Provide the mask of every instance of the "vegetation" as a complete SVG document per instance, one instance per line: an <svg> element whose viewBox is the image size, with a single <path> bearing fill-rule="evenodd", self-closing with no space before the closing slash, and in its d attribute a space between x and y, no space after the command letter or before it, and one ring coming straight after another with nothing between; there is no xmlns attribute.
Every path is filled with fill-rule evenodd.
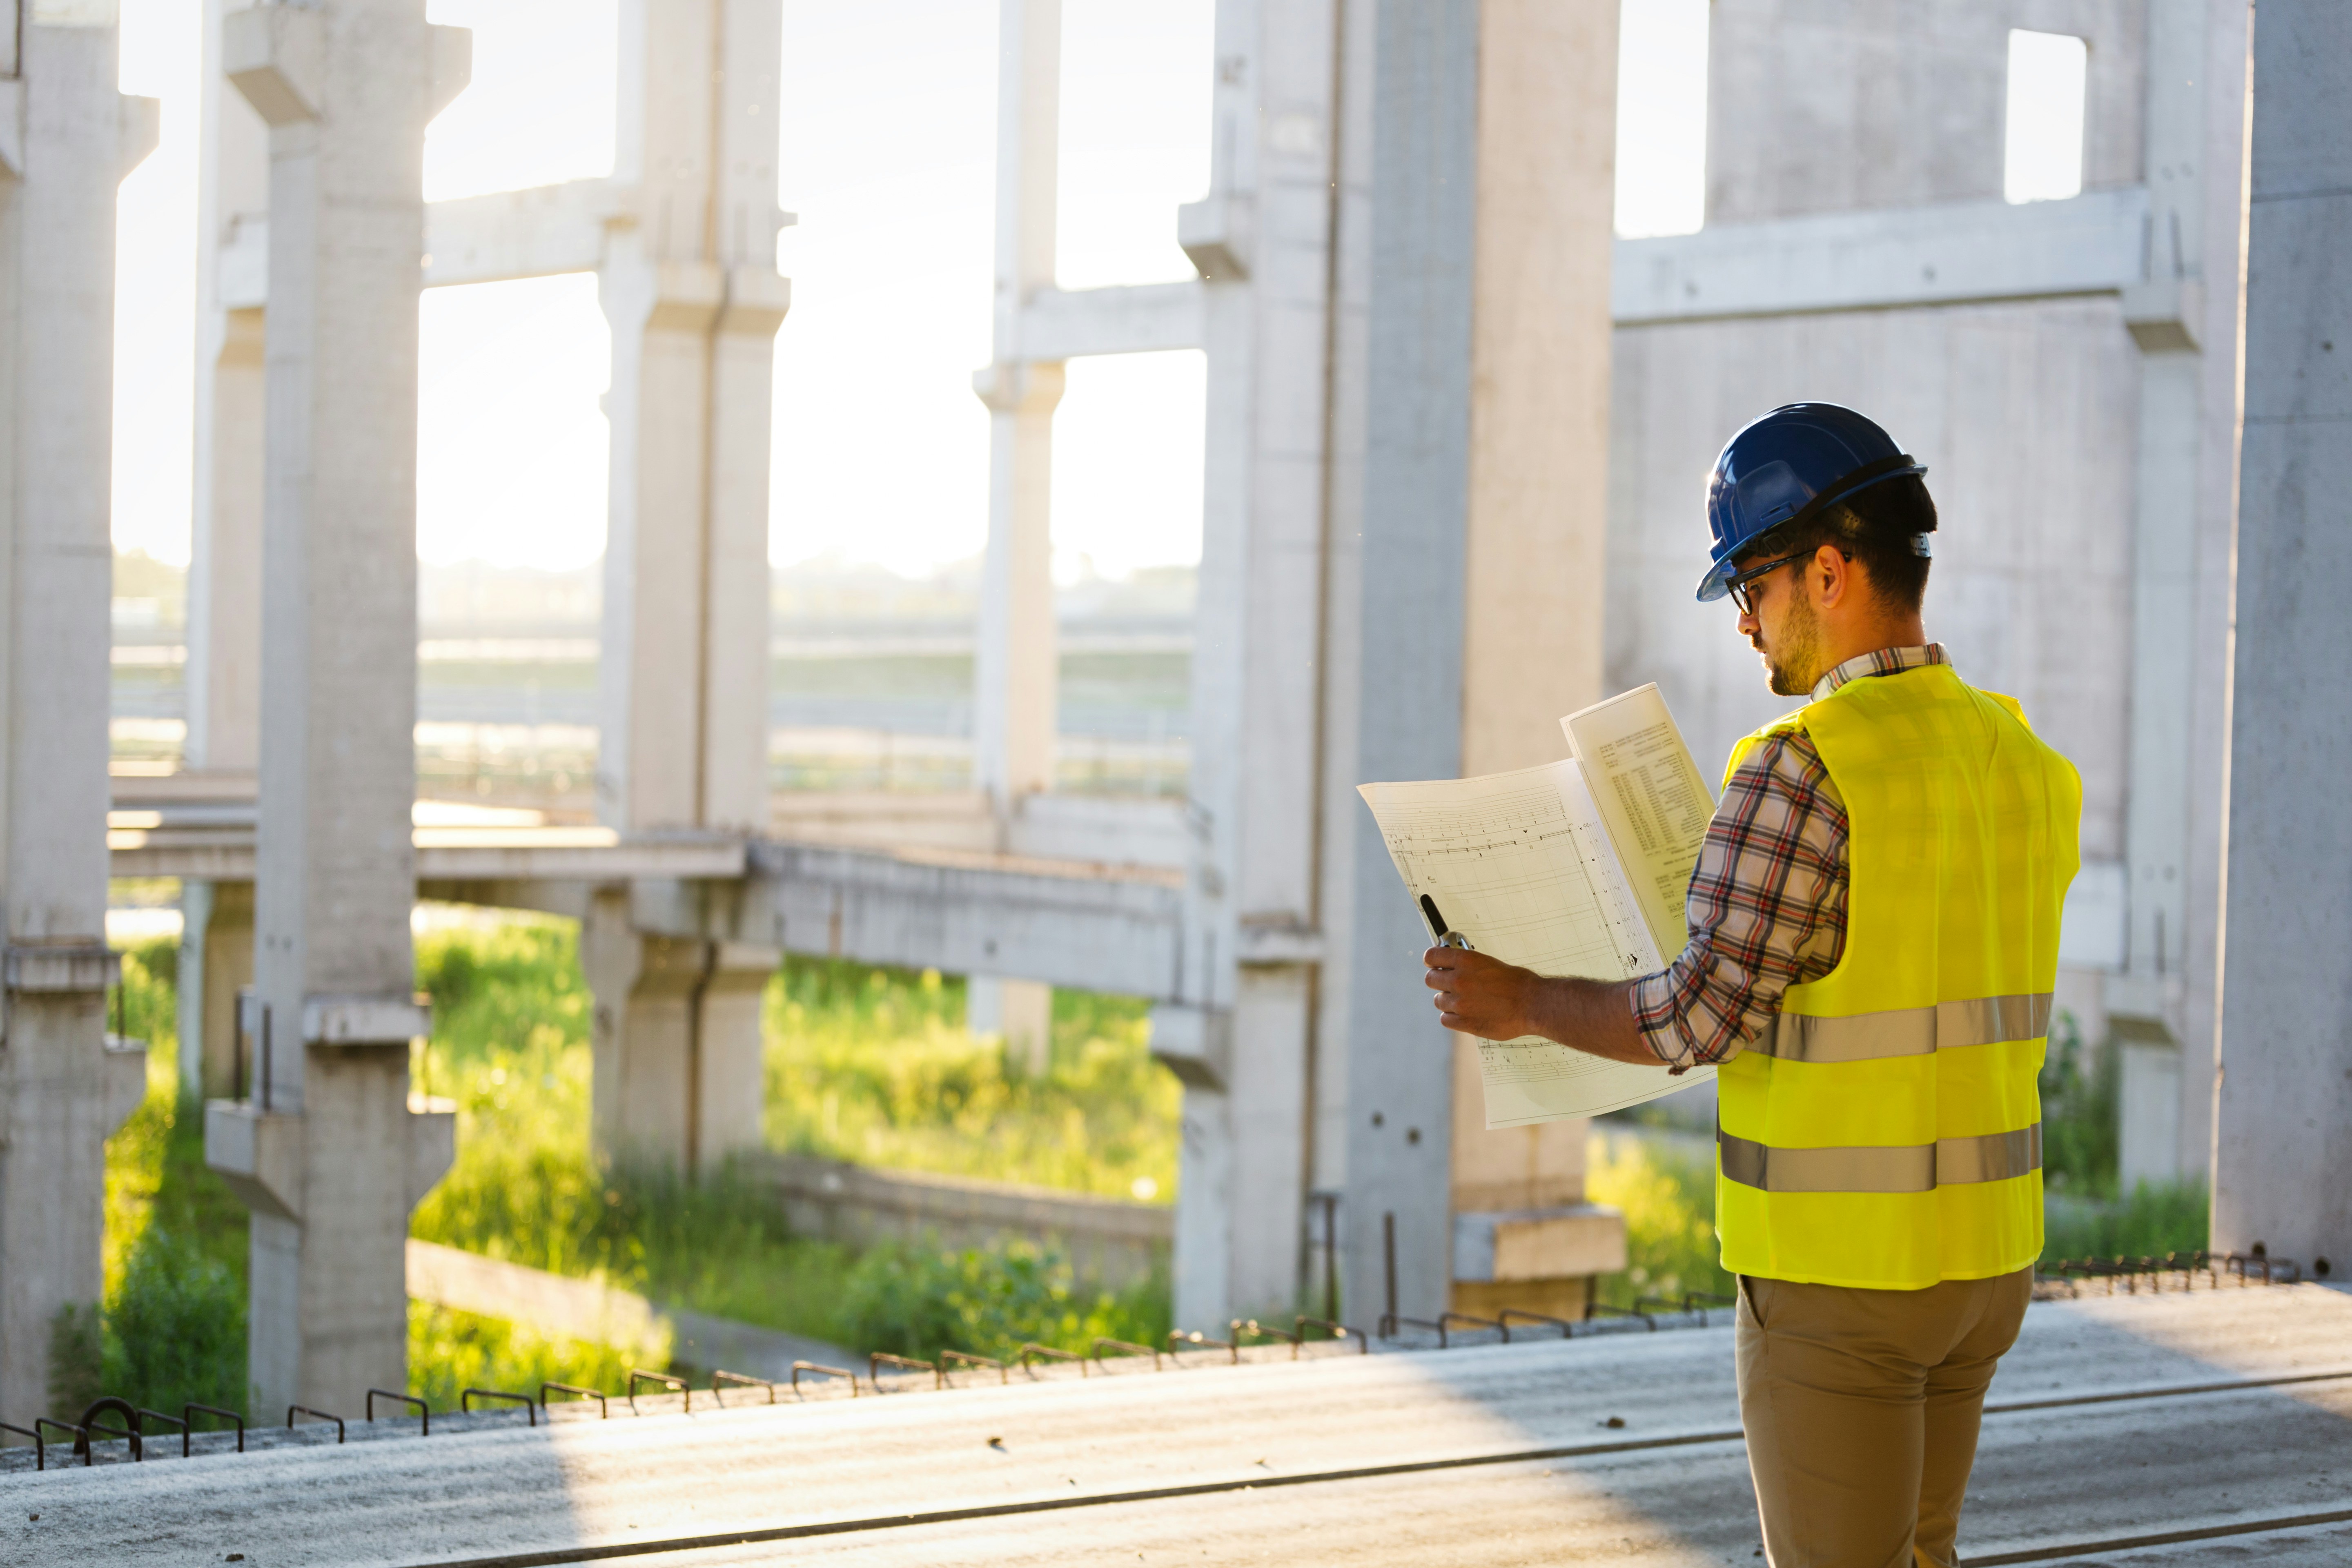
<svg viewBox="0 0 2352 1568"><path fill-rule="evenodd" d="M772 1198L740 1171L698 1183L600 1164L590 1149L589 1008L568 923L499 921L429 930L418 942L419 982L435 996L435 1040L415 1076L459 1105L459 1163L415 1215L413 1235L552 1271L604 1279L662 1302L856 1346L909 1352L940 1331L1082 1343L1095 1332L1164 1331L1165 1287L1114 1298L1087 1295L1060 1257L1021 1247L961 1253L918 1246L877 1247L856 1258L840 1245L791 1236ZM1117 1192L1174 1180L1176 1088L1147 1055L1140 1004L1074 994L1057 997L1052 1070L1033 1081L1008 1068L1003 1047L962 1031L962 986L938 976L795 959L771 984L766 1000L771 1143L876 1164Z"/></svg>
<svg viewBox="0 0 2352 1568"><path fill-rule="evenodd" d="M929 1357L947 1346L999 1355L1029 1340L1076 1350L1098 1334L1151 1342L1170 1327L1164 1279L1115 1295L1091 1288L1055 1252L1021 1244L962 1250L908 1242L852 1250L789 1233L772 1198L740 1171L698 1183L601 1164L590 1145L590 1010L569 922L507 918L438 923L419 936L419 984L435 997L435 1037L412 1064L417 1088L457 1102L459 1162L415 1215L415 1236L575 1277L601 1278L663 1301L854 1346ZM963 987L951 977L794 959L772 982L765 1001L770 1145L870 1164L1016 1181L1125 1197L1172 1198L1177 1174L1178 1086L1149 1058L1141 1004L1066 992L1056 995L1049 1068L1034 1077L962 1027ZM124 1027L152 1041L149 1097L110 1145L105 1310L60 1321L53 1406L62 1411L100 1386L154 1409L191 1401L244 1406L246 1214L203 1163L201 1115L175 1093L175 946L157 941L125 955ZM2116 1191L2116 1069L2062 1014L2043 1076L2050 1258L2192 1250L2205 1239L2201 1185ZM1627 1214L1631 1265L1596 1292L1610 1305L1732 1289L1717 1261L1711 1161L1700 1139L1626 1118L1604 1123L1591 1148L1587 1192ZM465 1385L533 1387L543 1379L617 1388L627 1364L666 1365L665 1348L551 1341L512 1324L412 1302L408 1339L412 1387L441 1407Z"/></svg>
<svg viewBox="0 0 2352 1568"><path fill-rule="evenodd" d="M1148 1055L1148 1008L1138 1000L1076 992L1055 993L1049 1071L1033 1079L1021 1072L998 1042L964 1030L964 985L931 971L918 973L817 960L792 959L767 993L768 1141L774 1147L881 1166L1027 1183L1118 1197L1172 1198L1176 1184L1180 1085Z"/></svg>
<svg viewBox="0 0 2352 1568"><path fill-rule="evenodd" d="M147 1097L108 1144L103 1311L96 1316L71 1312L53 1336L49 1394L52 1412L79 1412L101 1388L148 1408L176 1410L189 1401L241 1409L245 1406L246 1211L204 1163L201 1108L178 1096L176 1079L176 944L166 939L140 944L124 954L120 1007L124 1033L151 1041Z"/></svg>
<svg viewBox="0 0 2352 1568"><path fill-rule="evenodd" d="M2053 1021L2040 1088L2043 1116L2043 1158L2046 1197L2044 1265L2067 1258L2162 1255L2204 1248L2210 1237L2207 1192L2202 1180L2137 1184L2128 1194L2118 1191L2120 1058L2115 1047L2089 1048L2072 1013L2061 1010Z"/></svg>
<svg viewBox="0 0 2352 1568"><path fill-rule="evenodd" d="M1626 1215L1629 1267L1623 1273L1605 1277L1595 1286L1595 1300L1612 1306L1630 1307L1641 1297L1678 1301L1687 1290L1729 1296L1735 1282L1721 1268L1714 1225L1714 1178L1711 1156L1663 1137L1607 1130L1596 1133L1589 1151L1585 1189L1590 1201L1620 1208Z"/></svg>
<svg viewBox="0 0 2352 1568"><path fill-rule="evenodd" d="M2053 1194L2046 1203L2044 1266L2070 1258L2162 1257L2170 1252L2189 1253L2206 1247L2209 1237L2209 1199L2204 1182L2194 1179L2174 1183L2138 1183L2128 1195L2108 1201L2071 1199Z"/></svg>

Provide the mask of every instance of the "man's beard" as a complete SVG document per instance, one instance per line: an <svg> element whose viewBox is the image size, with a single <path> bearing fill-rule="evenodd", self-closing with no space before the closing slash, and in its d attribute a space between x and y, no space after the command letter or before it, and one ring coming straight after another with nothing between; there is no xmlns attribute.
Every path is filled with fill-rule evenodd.
<svg viewBox="0 0 2352 1568"><path fill-rule="evenodd" d="M1776 651L1767 651L1765 658L1770 690L1779 696L1807 696L1822 673L1820 667L1822 637L1820 623L1808 597L1800 591L1793 597L1782 624Z"/></svg>

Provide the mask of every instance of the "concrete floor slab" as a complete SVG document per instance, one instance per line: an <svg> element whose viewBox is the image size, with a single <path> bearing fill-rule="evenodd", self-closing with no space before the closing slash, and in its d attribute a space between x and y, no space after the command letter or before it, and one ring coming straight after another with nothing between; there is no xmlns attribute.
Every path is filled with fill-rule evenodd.
<svg viewBox="0 0 2352 1568"><path fill-rule="evenodd" d="M0 1560L183 1563L241 1551L257 1564L589 1562L622 1551L636 1561L914 1563L1218 1562L1736 1563L1753 1561L1758 1539L1730 1376L1731 1335L1720 1328L1439 1352L1172 1370L726 1410L642 1400L647 1415L599 1421L583 1406L536 1428L486 1424L425 1438L0 1477ZM2352 1508L2352 1298L2314 1287L2277 1287L2036 1304L1994 1391L1968 1516L1970 1560L2038 1561L2044 1548L2312 1518ZM677 1554L658 1542L811 1525L834 1532ZM2273 1532L2283 1553L2329 1539L2324 1526ZM998 1514L907 1525L908 1513L977 1510Z"/></svg>

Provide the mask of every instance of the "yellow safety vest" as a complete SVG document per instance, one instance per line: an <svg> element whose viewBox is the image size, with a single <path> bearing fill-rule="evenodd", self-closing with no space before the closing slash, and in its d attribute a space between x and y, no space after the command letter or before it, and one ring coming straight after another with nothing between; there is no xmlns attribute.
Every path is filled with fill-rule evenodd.
<svg viewBox="0 0 2352 1568"><path fill-rule="evenodd" d="M1717 1221L1726 1270L1777 1279L1900 1289L2003 1274L2032 1264L2043 1244L2038 1085L2055 975L2062 900L2077 868L2081 784L2073 764L2033 735L2014 699L1969 688L1948 665L1853 679L1736 746L1725 779L1765 735L1801 728L1815 745L1850 816L1848 921L1842 960L1828 976L1787 989L1777 1022L1718 1070Z"/></svg>

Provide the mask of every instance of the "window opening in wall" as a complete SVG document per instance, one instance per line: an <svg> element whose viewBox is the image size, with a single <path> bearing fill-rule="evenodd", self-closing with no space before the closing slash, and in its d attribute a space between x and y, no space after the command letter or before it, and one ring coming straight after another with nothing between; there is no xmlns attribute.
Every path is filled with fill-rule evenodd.
<svg viewBox="0 0 2352 1568"><path fill-rule="evenodd" d="M1660 237L1696 232L1704 223L1707 105L1709 0L1623 0L1621 10L1614 230L1625 237Z"/></svg>
<svg viewBox="0 0 2352 1568"><path fill-rule="evenodd" d="M2005 148L2004 195L2011 204L2073 198L2082 191L2088 47L2083 37L2013 28L2009 34L2008 84Z"/></svg>

